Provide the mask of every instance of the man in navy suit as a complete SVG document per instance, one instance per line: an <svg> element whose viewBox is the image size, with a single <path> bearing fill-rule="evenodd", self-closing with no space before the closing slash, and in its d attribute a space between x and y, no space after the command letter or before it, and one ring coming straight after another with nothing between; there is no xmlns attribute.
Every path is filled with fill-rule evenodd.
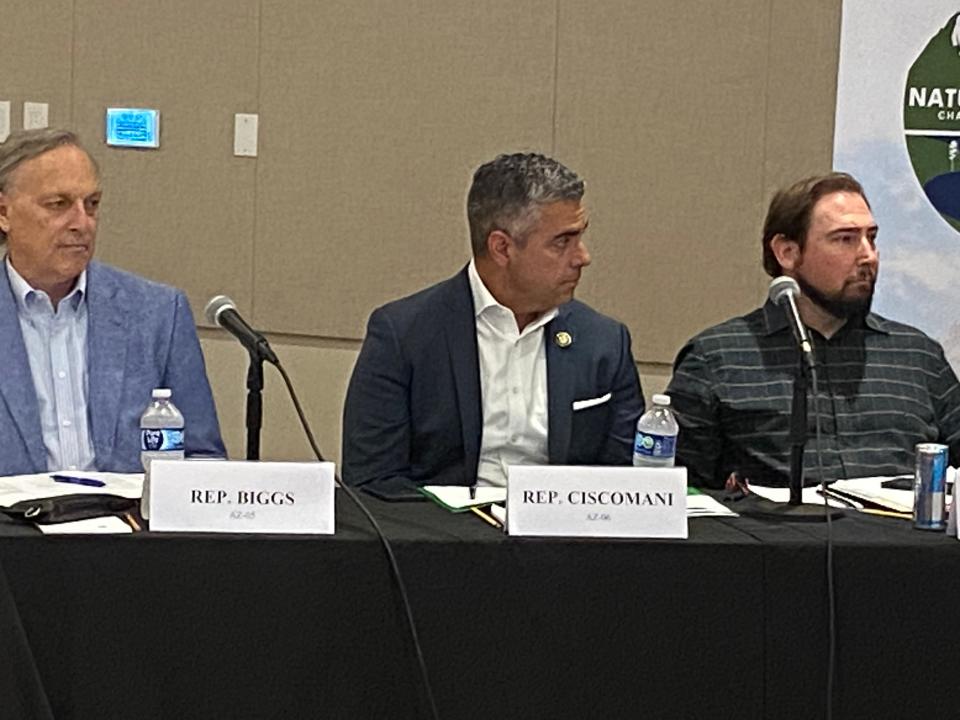
<svg viewBox="0 0 960 720"><path fill-rule="evenodd" d="M582 202L584 183L572 170L540 154L503 155L477 169L466 203L474 259L452 278L374 311L347 391L343 432L343 479L381 497L415 497L417 485L503 485L510 464L631 464L635 423L645 409L626 327L572 299L583 268L591 262L583 237L589 221Z"/></svg>
<svg viewBox="0 0 960 720"><path fill-rule="evenodd" d="M16 133L0 146L0 242L6 251L0 279L0 475L66 470L140 471L139 419L155 387L170 387L174 401L185 417L185 450L187 455L225 456L215 408L189 306L184 293L93 261L101 189L98 168L72 132L47 129Z"/></svg>

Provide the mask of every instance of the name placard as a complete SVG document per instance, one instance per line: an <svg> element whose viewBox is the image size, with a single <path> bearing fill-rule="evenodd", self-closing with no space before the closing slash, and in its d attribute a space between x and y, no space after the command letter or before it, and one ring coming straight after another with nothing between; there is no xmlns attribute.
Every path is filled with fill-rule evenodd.
<svg viewBox="0 0 960 720"><path fill-rule="evenodd" d="M334 464L330 462L318 463L255 462L206 460L156 460L151 463L150 502L150 531L328 534L334 533Z"/></svg>
<svg viewBox="0 0 960 720"><path fill-rule="evenodd" d="M509 466L508 471L507 494L507 532L511 535L544 536L645 538L688 538L686 504L687 468L592 467L580 466Z"/></svg>

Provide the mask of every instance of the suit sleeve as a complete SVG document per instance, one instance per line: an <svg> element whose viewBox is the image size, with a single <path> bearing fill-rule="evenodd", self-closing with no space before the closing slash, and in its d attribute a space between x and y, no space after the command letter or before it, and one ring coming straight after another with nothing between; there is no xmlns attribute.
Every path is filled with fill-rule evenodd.
<svg viewBox="0 0 960 720"><path fill-rule="evenodd" d="M410 496L417 491L410 477L411 451L411 420L410 397L411 367L402 350L395 328L386 312L379 308L370 317L365 338L348 386L344 409L342 460L343 481L350 485L362 487L377 494L393 497Z"/></svg>
<svg viewBox="0 0 960 720"><path fill-rule="evenodd" d="M205 364L188 300L181 291L177 291L170 348L164 371L164 384L172 390L174 401L185 418L185 453L187 457L227 457L221 435L215 405L206 372Z"/></svg>
<svg viewBox="0 0 960 720"><path fill-rule="evenodd" d="M708 359L698 352L695 345L689 344L680 351L674 365L674 373L667 391L680 427L677 448L677 464L687 467L689 484L700 487L722 487L723 479L716 478L721 446L721 434L715 390L716 384Z"/></svg>
<svg viewBox="0 0 960 720"><path fill-rule="evenodd" d="M602 464L611 465L632 465L633 449L637 421L645 410L645 406L638 374L632 353L630 333L626 326L620 325L620 346L621 350L618 367L611 392L612 421L602 457Z"/></svg>

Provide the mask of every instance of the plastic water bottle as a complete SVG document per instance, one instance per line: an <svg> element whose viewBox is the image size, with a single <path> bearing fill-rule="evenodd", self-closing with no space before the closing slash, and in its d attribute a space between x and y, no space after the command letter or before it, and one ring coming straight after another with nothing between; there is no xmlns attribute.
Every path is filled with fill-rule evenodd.
<svg viewBox="0 0 960 720"><path fill-rule="evenodd" d="M669 407L671 402L670 397L664 394L655 394L652 399L653 405L638 421L634 447L633 466L670 467L675 464L676 443L679 427Z"/></svg>
<svg viewBox="0 0 960 720"><path fill-rule="evenodd" d="M140 423L141 439L141 461L145 474L141 507L141 514L145 519L149 519L150 463L156 459L165 459L180 460L184 458L184 417L170 399L172 394L169 388L157 388L152 391L152 401L147 407L141 417Z"/></svg>

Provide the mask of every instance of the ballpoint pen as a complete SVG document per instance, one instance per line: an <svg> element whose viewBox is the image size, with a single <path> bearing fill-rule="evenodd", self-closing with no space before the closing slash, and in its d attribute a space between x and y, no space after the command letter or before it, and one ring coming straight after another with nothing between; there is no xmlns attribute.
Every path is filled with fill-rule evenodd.
<svg viewBox="0 0 960 720"><path fill-rule="evenodd" d="M106 483L98 479L92 478L79 477L61 474L51 474L50 477L56 482L73 484L91 487L105 487Z"/></svg>

